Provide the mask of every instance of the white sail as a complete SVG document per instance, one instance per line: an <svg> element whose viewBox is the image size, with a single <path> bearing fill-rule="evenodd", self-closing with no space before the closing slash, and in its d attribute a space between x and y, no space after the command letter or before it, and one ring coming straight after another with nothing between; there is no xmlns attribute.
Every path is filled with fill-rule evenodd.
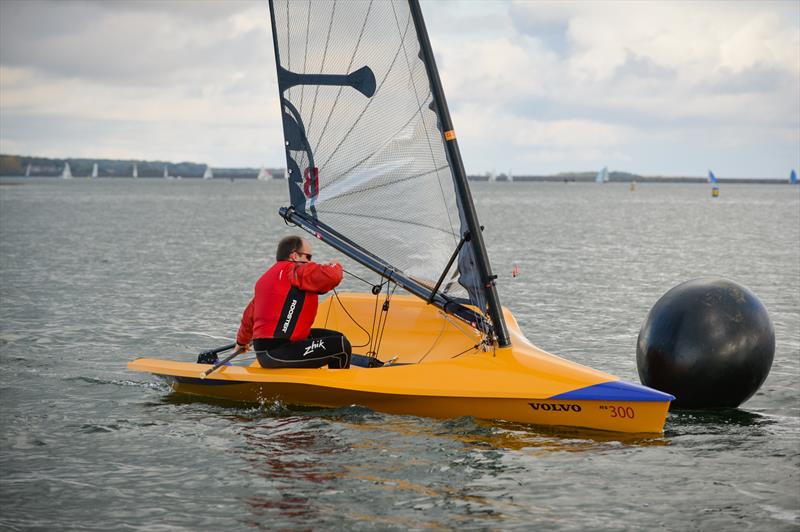
<svg viewBox="0 0 800 532"><path fill-rule="evenodd" d="M213 179L213 172L210 166L207 165L203 177L203 179Z"/></svg>
<svg viewBox="0 0 800 532"><path fill-rule="evenodd" d="M73 177L71 171L70 166L68 162L66 162L64 168L62 172L62 179L72 179Z"/></svg>
<svg viewBox="0 0 800 532"><path fill-rule="evenodd" d="M491 270L444 96L417 0L355 2L269 0L286 152L290 207L281 210L287 219L326 241L379 274L401 282L403 288L448 312L456 309L471 322L487 330L486 316L498 327L501 344L508 342ZM466 301L487 315L478 316L455 301Z"/></svg>
<svg viewBox="0 0 800 532"><path fill-rule="evenodd" d="M258 180L265 181L270 180L272 179L272 175L270 171L265 168L267 167L262 166L257 177Z"/></svg>
<svg viewBox="0 0 800 532"><path fill-rule="evenodd" d="M169 174L167 165L164 165L164 169L163 176L164 179L171 179L171 177Z"/></svg>
<svg viewBox="0 0 800 532"><path fill-rule="evenodd" d="M94 178L98 177L98 164L96 163L94 163L91 175L92 178Z"/></svg>
<svg viewBox="0 0 800 532"><path fill-rule="evenodd" d="M605 183L609 181L608 172L608 171L607 167L604 167L597 173L595 181L597 183Z"/></svg>
<svg viewBox="0 0 800 532"><path fill-rule="evenodd" d="M25 178L26 177L30 177L31 169L31 164L29 163L26 168Z"/></svg>
<svg viewBox="0 0 800 532"><path fill-rule="evenodd" d="M135 163L134 162L132 173L132 177L134 178L138 178L138 165Z"/></svg>

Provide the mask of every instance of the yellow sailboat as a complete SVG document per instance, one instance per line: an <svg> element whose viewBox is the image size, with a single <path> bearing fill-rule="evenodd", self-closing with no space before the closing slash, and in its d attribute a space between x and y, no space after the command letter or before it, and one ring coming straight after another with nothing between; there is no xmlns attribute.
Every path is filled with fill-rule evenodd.
<svg viewBox="0 0 800 532"><path fill-rule="evenodd" d="M555 425L639 433L658 433L662 431L671 396L639 385L625 383L608 374L588 368L542 351L526 340L509 310L504 311L511 339L511 347L484 349L479 335L437 309L412 296L396 295L392 299L381 347L382 358L394 361L387 366L375 368L353 366L348 370L320 369L263 369L255 362L249 366L223 366L206 378L199 377L209 366L192 363L142 358L129 362L130 370L148 372L164 377L177 392L244 402L282 401L289 404L337 407L358 404L383 412L443 418L469 416L486 419L499 419L541 425ZM316 326L342 331L357 344L366 334L358 328L357 323L369 323L374 312L375 301L372 295L349 293L321 302Z"/></svg>
<svg viewBox="0 0 800 532"><path fill-rule="evenodd" d="M418 0L337 3L269 1L285 142L290 205L279 211L285 222L300 228L381 276L372 294L340 293L321 302L314 326L342 331L355 346L363 345L366 364L345 369L264 369L256 362L250 365L214 365L144 358L130 362L128 368L164 377L177 392L248 402L279 400L289 404L337 407L355 404L390 413L437 417L470 416L538 424L645 433L662 433L671 396L562 359L536 348L524 336L512 314L500 304L493 275ZM393 294L398 286L409 294Z"/></svg>

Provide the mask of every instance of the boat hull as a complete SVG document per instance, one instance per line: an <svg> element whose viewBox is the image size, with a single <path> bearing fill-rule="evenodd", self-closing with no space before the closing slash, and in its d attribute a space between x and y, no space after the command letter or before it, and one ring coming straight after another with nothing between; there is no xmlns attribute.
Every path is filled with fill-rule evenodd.
<svg viewBox="0 0 800 532"><path fill-rule="evenodd" d="M413 396L338 389L319 386L284 383L256 383L219 381L163 376L176 392L192 395L240 402L255 403L278 401L289 404L325 407L342 407L360 405L383 413L439 418L453 418L467 416L483 419L497 419L529 424L579 427L620 432L647 433L661 433L670 402L617 401L609 400L559 400L535 398L506 398Z"/></svg>
<svg viewBox="0 0 800 532"><path fill-rule="evenodd" d="M483 419L496 419L540 425L564 426L633 433L661 433L672 396L638 385L626 383L610 375L565 360L537 349L523 337L511 313L505 311L512 339L512 348L483 351L478 349L458 355L475 342L468 331L441 315L439 311L413 298L400 298L391 302L396 307L395 322L389 321L382 346L381 360L397 357L396 365L376 368L352 367L348 370L314 369L263 369L255 362L250 366L224 366L203 380L199 375L210 366L193 363L141 358L128 363L130 370L147 372L162 377L179 393L249 403L280 401L287 404L327 407L364 406L380 412L438 418L470 416ZM354 327L334 318L338 313L329 299L321 304L317 325L342 330L358 343ZM354 294L340 295L340 299L357 322L361 308L366 315L374 306L374 298Z"/></svg>

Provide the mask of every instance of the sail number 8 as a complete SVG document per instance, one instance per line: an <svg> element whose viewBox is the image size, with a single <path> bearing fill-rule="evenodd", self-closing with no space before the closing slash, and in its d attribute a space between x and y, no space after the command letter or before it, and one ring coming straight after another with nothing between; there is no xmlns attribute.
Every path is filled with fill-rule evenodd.
<svg viewBox="0 0 800 532"><path fill-rule="evenodd" d="M319 171L317 167L309 168L305 168L303 184L303 190L306 197L309 198L316 197L319 192Z"/></svg>

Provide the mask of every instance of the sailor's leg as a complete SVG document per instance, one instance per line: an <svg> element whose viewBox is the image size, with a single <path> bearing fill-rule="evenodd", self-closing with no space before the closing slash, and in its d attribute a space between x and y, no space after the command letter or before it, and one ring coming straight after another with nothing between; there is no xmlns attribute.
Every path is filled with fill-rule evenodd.
<svg viewBox="0 0 800 532"><path fill-rule="evenodd" d="M318 339L327 338L337 345L340 343L342 348L328 364L328 368L335 369L349 368L351 360L352 350L350 342L342 333L334 330L319 328L311 328L309 338L312 339L316 338Z"/></svg>
<svg viewBox="0 0 800 532"><path fill-rule="evenodd" d="M349 342L340 332L333 335L311 338L293 342L265 351L257 351L258 360L262 367L269 368L317 368L326 365L333 369L345 369L350 367L351 346Z"/></svg>

